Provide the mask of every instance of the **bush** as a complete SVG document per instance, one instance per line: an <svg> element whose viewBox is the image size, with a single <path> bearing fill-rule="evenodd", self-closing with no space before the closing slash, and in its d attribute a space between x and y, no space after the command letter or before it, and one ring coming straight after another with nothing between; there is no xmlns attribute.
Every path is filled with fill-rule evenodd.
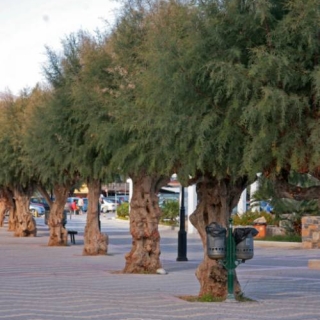
<svg viewBox="0 0 320 320"><path fill-rule="evenodd" d="M263 241L269 241L286 242L300 242L302 241L301 236L297 235L275 235L273 236L266 236L266 237L262 239L258 239L256 240Z"/></svg>
<svg viewBox="0 0 320 320"><path fill-rule="evenodd" d="M295 213L284 215L281 216L282 222L282 226L285 230L286 235L293 236L297 235L300 236L301 236L302 225L302 221L301 220L303 216L303 213L299 212Z"/></svg>
<svg viewBox="0 0 320 320"><path fill-rule="evenodd" d="M179 202L174 200L169 200L165 202L164 203L162 209L162 214L160 218L160 221L163 222L167 222L172 225L176 224L178 216L179 216Z"/></svg>
<svg viewBox="0 0 320 320"><path fill-rule="evenodd" d="M233 225L243 225L241 226L253 225L253 221L258 218L263 217L265 217L267 225L277 225L278 223L272 214L268 213L264 211L256 212L258 211L246 211L245 213L240 216L239 215L235 215L231 218L233 218Z"/></svg>
<svg viewBox="0 0 320 320"><path fill-rule="evenodd" d="M127 219L129 216L129 203L125 202L122 203L122 204L117 207L117 212L116 212L118 217L123 219Z"/></svg>

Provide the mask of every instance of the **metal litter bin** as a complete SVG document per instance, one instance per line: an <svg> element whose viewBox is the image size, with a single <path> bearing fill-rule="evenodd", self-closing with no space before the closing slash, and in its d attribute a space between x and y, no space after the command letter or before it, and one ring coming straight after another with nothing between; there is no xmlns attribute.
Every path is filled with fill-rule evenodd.
<svg viewBox="0 0 320 320"><path fill-rule="evenodd" d="M235 228L233 235L235 240L236 248L235 247L236 255L236 259L247 260L252 259L254 254L254 247L253 238L258 232L255 228L249 227L246 227L242 228Z"/></svg>
<svg viewBox="0 0 320 320"><path fill-rule="evenodd" d="M213 222L206 227L207 239L207 254L210 259L224 259L226 255L226 228L225 228L218 224L214 222Z"/></svg>

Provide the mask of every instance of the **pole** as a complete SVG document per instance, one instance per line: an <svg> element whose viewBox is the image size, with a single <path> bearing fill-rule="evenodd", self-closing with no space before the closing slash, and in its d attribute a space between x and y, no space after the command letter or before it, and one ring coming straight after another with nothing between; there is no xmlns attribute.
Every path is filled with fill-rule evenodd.
<svg viewBox="0 0 320 320"><path fill-rule="evenodd" d="M228 291L227 300L232 301L236 300L235 299L234 292L234 273L236 266L235 243L233 235L232 224L232 217L231 219L230 217L229 222L227 241L227 259L226 263L227 271L227 281Z"/></svg>
<svg viewBox="0 0 320 320"><path fill-rule="evenodd" d="M179 261L188 261L186 254L187 252L187 234L185 230L185 214L184 195L184 188L185 187L181 186L181 195L180 214L180 226L178 234L178 256L176 260Z"/></svg>
<svg viewBox="0 0 320 320"><path fill-rule="evenodd" d="M101 228L100 213L100 200L98 203L98 224L99 230L101 233Z"/></svg>
<svg viewBox="0 0 320 320"><path fill-rule="evenodd" d="M101 233L101 223L100 219L101 205L100 201L101 193L101 180L100 182L99 189L99 193L98 208L97 206L98 212L98 224L99 230Z"/></svg>

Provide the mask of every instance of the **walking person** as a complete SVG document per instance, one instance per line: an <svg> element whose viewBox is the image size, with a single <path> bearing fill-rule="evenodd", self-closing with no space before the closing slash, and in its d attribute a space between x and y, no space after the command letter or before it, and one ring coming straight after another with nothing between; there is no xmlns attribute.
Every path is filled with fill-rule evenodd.
<svg viewBox="0 0 320 320"><path fill-rule="evenodd" d="M84 202L82 198L79 198L77 205L79 209L79 214L82 215L83 214L83 210Z"/></svg>
<svg viewBox="0 0 320 320"><path fill-rule="evenodd" d="M74 215L76 215L78 207L77 208L77 203L75 199L71 204L70 216L70 220L73 212Z"/></svg>

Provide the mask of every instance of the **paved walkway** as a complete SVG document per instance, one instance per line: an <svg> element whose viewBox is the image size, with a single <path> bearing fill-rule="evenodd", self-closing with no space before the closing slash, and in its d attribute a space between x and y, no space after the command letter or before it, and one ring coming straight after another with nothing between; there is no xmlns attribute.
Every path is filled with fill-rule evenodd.
<svg viewBox="0 0 320 320"><path fill-rule="evenodd" d="M256 244L254 258L239 266L237 272L244 293L257 302L235 303L193 303L178 299L179 295L198 295L199 285L194 273L203 256L201 244L198 235L188 235L188 262L176 262L177 252L177 231L161 227L161 260L168 275L137 275L113 273L124 268L124 254L130 250L131 242L127 222L114 220L107 216L101 218L102 230L108 233L110 238L109 252L107 256L88 257L82 256L85 216L74 216L66 225L71 229L80 231L76 238L76 245L60 248L46 246L48 239L48 228L43 223L43 218L37 218L39 232L37 238L16 238L4 228L0 228L0 319L25 320L97 319L118 320L236 320L273 320L280 319L293 320L320 319L320 270L312 270L307 267L309 259L320 259L320 251L281 247L267 247Z"/></svg>

